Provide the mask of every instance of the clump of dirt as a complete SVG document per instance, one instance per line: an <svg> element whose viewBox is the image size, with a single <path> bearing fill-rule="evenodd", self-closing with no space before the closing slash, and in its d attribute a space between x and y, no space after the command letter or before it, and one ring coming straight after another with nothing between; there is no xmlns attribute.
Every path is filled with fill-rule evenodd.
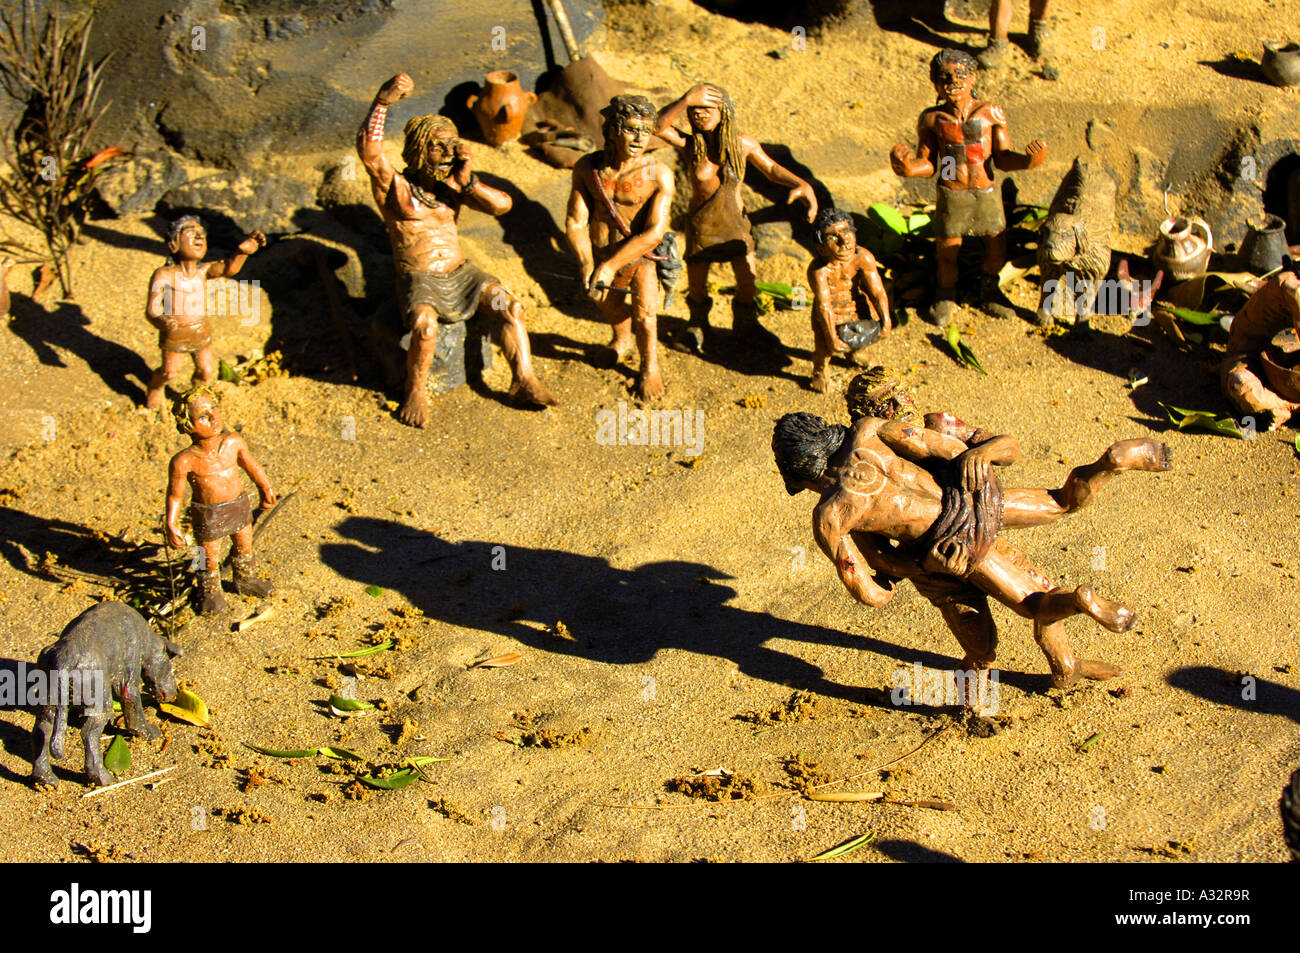
<svg viewBox="0 0 1300 953"><path fill-rule="evenodd" d="M769 726L785 723L797 723L816 717L820 699L811 692L801 691L795 693L785 702L765 711L753 710L735 715L733 719L761 726Z"/></svg>
<svg viewBox="0 0 1300 953"><path fill-rule="evenodd" d="M592 729L585 725L573 731L565 731L539 727L546 716L523 711L512 713L512 727L520 731L520 736L513 742L522 747L560 748L581 745L587 742L592 737ZM512 740L506 737L502 740Z"/></svg>
<svg viewBox="0 0 1300 953"><path fill-rule="evenodd" d="M335 618L343 614L355 605L353 598L343 596L335 596L316 607L316 615L318 619Z"/></svg>
<svg viewBox="0 0 1300 953"><path fill-rule="evenodd" d="M429 801L429 807L437 813L452 821L467 825L472 825L476 822L472 818L465 814L457 807L445 798Z"/></svg>
<svg viewBox="0 0 1300 953"><path fill-rule="evenodd" d="M820 767L818 762L806 761L800 753L782 758L782 766L788 777L790 786L795 790L801 793L807 793L814 788L824 785L834 780L831 774Z"/></svg>
<svg viewBox="0 0 1300 953"><path fill-rule="evenodd" d="M765 788L764 783L756 778L721 769L716 771L706 772L675 778L668 781L665 786L668 791L685 794L689 797L719 802L723 801L754 800Z"/></svg>
<svg viewBox="0 0 1300 953"><path fill-rule="evenodd" d="M240 825L259 824L273 824L273 819L258 808L251 808L241 807L231 810L227 810L224 815L227 820Z"/></svg>
<svg viewBox="0 0 1300 953"><path fill-rule="evenodd" d="M376 797L375 791L362 783L361 781L355 779L343 788L343 794L346 799L364 802Z"/></svg>
<svg viewBox="0 0 1300 953"><path fill-rule="evenodd" d="M229 768L230 751L224 739L216 732L210 729L201 729L198 742L192 745L192 750L203 758L202 763L204 767L215 768Z"/></svg>
<svg viewBox="0 0 1300 953"><path fill-rule="evenodd" d="M265 773L257 767L251 767L243 770L239 785L242 792L247 793L251 790L265 785L269 782L281 783L279 779Z"/></svg>
<svg viewBox="0 0 1300 953"><path fill-rule="evenodd" d="M126 855L114 845L105 845L96 840L86 844L74 842L71 846L72 853L82 856L95 863L105 863L116 862L130 859L130 855Z"/></svg>

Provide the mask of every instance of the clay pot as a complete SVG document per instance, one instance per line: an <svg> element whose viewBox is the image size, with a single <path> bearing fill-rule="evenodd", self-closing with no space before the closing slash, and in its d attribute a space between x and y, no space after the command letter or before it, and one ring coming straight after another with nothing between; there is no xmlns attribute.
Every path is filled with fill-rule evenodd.
<svg viewBox="0 0 1300 953"><path fill-rule="evenodd" d="M1263 43L1264 51L1261 63L1262 71L1271 83L1280 87L1300 86L1300 44L1265 40Z"/></svg>
<svg viewBox="0 0 1300 953"><path fill-rule="evenodd" d="M1183 281L1205 273L1213 245L1213 238L1208 224L1198 216L1187 218L1175 216L1164 221L1160 227L1161 238L1157 242L1152 257L1158 267L1167 272L1174 281Z"/></svg>
<svg viewBox="0 0 1300 953"><path fill-rule="evenodd" d="M516 73L504 69L487 73L484 85L479 93L469 95L467 105L477 120L485 140L493 146L498 146L518 138L527 110L537 99L536 94L522 90Z"/></svg>
<svg viewBox="0 0 1300 953"><path fill-rule="evenodd" d="M1268 215L1262 228L1248 223L1248 232L1242 243L1239 254L1241 262L1245 269L1256 274L1263 274L1278 268L1282 265L1283 257L1288 252L1285 235L1285 222L1277 215Z"/></svg>

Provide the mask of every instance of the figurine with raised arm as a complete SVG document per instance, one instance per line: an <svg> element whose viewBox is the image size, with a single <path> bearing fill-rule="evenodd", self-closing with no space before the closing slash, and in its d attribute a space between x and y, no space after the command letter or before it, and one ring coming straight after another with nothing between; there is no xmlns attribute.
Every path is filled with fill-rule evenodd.
<svg viewBox="0 0 1300 953"><path fill-rule="evenodd" d="M486 184L472 171L470 153L451 120L438 114L414 117L405 125L402 157L407 167L399 173L382 150L387 109L413 91L413 80L403 72L389 80L379 90L357 136L357 150L371 181L372 193L388 231L397 271L399 302L411 338L406 361L405 400L397 414L403 423L424 428L429 416L427 377L434 356L438 322L453 323L480 316L488 321L493 338L502 347L514 377L508 396L518 402L541 406L558 404L558 398L534 376L522 305L501 283L466 260L459 247L457 223L461 209L466 206L496 217L511 210L511 196Z"/></svg>
<svg viewBox="0 0 1300 953"><path fill-rule="evenodd" d="M851 215L829 206L821 210L815 222L814 233L820 255L808 266L807 277L813 295L812 324L814 339L812 390L825 393L828 388L827 367L833 354L845 352L856 365L867 366L871 363L867 349L868 345L891 330L892 322L887 294L878 272L877 263L870 251L857 245L855 228Z"/></svg>
<svg viewBox="0 0 1300 953"><path fill-rule="evenodd" d="M637 393L644 401L659 398L665 390L658 358L657 317L660 298L658 263L664 257L656 252L667 231L674 188L671 170L645 151L651 135L656 115L653 105L643 96L623 95L614 97L604 111L604 149L582 157L574 167L566 218L566 238L579 263L584 286L614 329L610 347L612 364L623 360L632 348L634 338L641 355Z"/></svg>
<svg viewBox="0 0 1300 953"><path fill-rule="evenodd" d="M1001 529L1048 524L1085 506L1116 473L1132 470L1163 471L1171 468L1169 447L1148 439L1127 440L1112 445L1096 462L1073 469L1060 489L1003 488L991 467L1014 464L1021 452L1017 440L975 429L944 413L917 419L911 395L881 367L854 378L847 395L854 423L848 429L807 413L787 414L776 424L772 449L789 494L810 488L821 496L814 512L814 537L854 599L872 607L883 606L893 597L898 580L906 578L938 609L964 649L963 669L985 670L994 662L997 632L987 601L989 595L1032 622L1035 639L1047 659L1055 686L1064 687L1082 678L1106 679L1120 673L1112 664L1075 657L1062 621L1082 613L1112 632L1127 632L1137 622L1134 610L1101 597L1088 586L1059 587L998 535Z"/></svg>
<svg viewBox="0 0 1300 953"><path fill-rule="evenodd" d="M739 187L750 163L772 183L789 188L787 203L804 203L807 222L812 223L817 213L817 201L811 185L773 160L754 137L742 134L737 125L735 104L725 90L710 84L699 84L659 112L655 133L680 151L692 186L685 259L688 277L687 303L691 318L680 342L686 347L701 351L711 306L707 280L711 264L730 262L737 287L733 301L733 327L753 331L758 325L754 301L756 274L755 244ZM690 129L678 129L675 124L685 113Z"/></svg>
<svg viewBox="0 0 1300 953"><path fill-rule="evenodd" d="M1006 258L1005 235L1006 223L1000 193L994 182L994 168L1009 172L1036 168L1046 157L1047 144L1041 139L1031 141L1023 154L1011 151L1006 115L997 104L973 97L978 64L969 54L948 48L937 53L930 62L930 78L941 102L923 111L918 122L918 145L916 153L900 142L890 153L892 170L903 177L938 177L934 221L938 283L929 318L940 327L949 323L955 308L959 253L964 235L984 238L984 259L981 271L980 302L983 310L996 317L1013 317L1016 311L998 286L998 275Z"/></svg>
<svg viewBox="0 0 1300 953"><path fill-rule="evenodd" d="M146 407L160 408L167 383L180 372L187 353L192 357L195 367L193 384L205 384L215 379L217 368L212 346L212 332L207 313L207 278L232 277L240 272L247 257L266 245L265 235L254 230L238 245L236 253L227 259L204 263L203 257L207 250L207 234L200 218L184 214L171 223L167 243L172 261L155 270L151 278L145 317L158 329L163 362L151 377L146 396Z"/></svg>
<svg viewBox="0 0 1300 953"><path fill-rule="evenodd" d="M241 467L255 483L260 495L260 509L266 511L279 501L263 468L253 455L241 434L224 429L215 394L202 384L177 398L172 411L179 431L190 436L193 445L177 453L170 462L165 518L165 533L168 545L177 549L186 546L179 522L186 483L192 488L190 515L194 538L204 551L199 570L200 614L217 613L226 610L220 575L222 539L233 536L233 583L238 594L259 597L273 593L272 584L254 575L252 509L238 472Z"/></svg>
<svg viewBox="0 0 1300 953"><path fill-rule="evenodd" d="M1255 418L1255 429L1269 432L1287 422L1300 407L1300 371L1297 367L1297 353L1271 344L1278 332L1291 328L1300 336L1300 270L1288 257L1281 272L1263 283L1235 316L1231 325L1226 357L1221 366L1221 381L1224 393L1240 411Z"/></svg>

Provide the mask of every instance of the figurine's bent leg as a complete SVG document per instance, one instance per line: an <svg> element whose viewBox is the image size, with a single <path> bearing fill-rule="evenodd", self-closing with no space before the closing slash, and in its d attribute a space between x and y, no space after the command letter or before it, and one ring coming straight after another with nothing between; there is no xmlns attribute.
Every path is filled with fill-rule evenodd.
<svg viewBox="0 0 1300 953"><path fill-rule="evenodd" d="M33 764L32 777L33 783L56 786L58 782L53 774L50 762L52 741L55 722L52 708L43 706L38 710L33 728Z"/></svg>
<svg viewBox="0 0 1300 953"><path fill-rule="evenodd" d="M532 367L529 339L523 320L523 304L498 284L492 283L483 288L479 311L489 317L492 337L501 346L512 373L512 383L509 394L511 400L542 406L559 404L558 398L537 379Z"/></svg>
<svg viewBox="0 0 1300 953"><path fill-rule="evenodd" d="M242 595L262 598L270 595L275 591L272 583L257 576L255 572L255 561L252 551L253 528L251 524L243 527L234 534L233 539L234 553L232 557L232 573L235 590Z"/></svg>
<svg viewBox="0 0 1300 953"><path fill-rule="evenodd" d="M827 371L832 353L824 339L824 332L817 319L814 311L814 316L812 320L812 326L814 341L814 349L812 358L813 374L809 385L811 389L820 393L826 393L829 388L829 383Z"/></svg>
<svg viewBox="0 0 1300 953"><path fill-rule="evenodd" d="M1074 468L1061 488L1050 490L1034 488L1009 488L1004 491L1003 526L1009 528L1042 525L1079 510L1094 498L1116 473L1134 470L1160 472L1172 469L1171 451L1168 445L1153 440L1138 438L1115 443L1094 463Z"/></svg>
<svg viewBox="0 0 1300 953"><path fill-rule="evenodd" d="M963 648L965 654L959 665L966 670L983 670L989 668L995 659L997 640L997 628L985 597L969 598L952 600L937 605L946 623Z"/></svg>
<svg viewBox="0 0 1300 953"><path fill-rule="evenodd" d="M642 261L637 267L630 284L633 312L632 321L640 356L641 363L637 388L639 396L645 400L653 400L662 396L665 390L657 354L657 313L660 297L657 272L654 263L650 261Z"/></svg>
<svg viewBox="0 0 1300 953"><path fill-rule="evenodd" d="M133 687L128 694L125 689L122 693L122 709L124 721L127 729L132 733L150 740L156 739L160 734L160 730L147 719L143 709L142 701L138 687Z"/></svg>
<svg viewBox="0 0 1300 953"><path fill-rule="evenodd" d="M217 362L212 347L209 345L194 352L195 371L193 379L194 384L208 384L217 378Z"/></svg>
<svg viewBox="0 0 1300 953"><path fill-rule="evenodd" d="M981 270L981 283L980 294L982 310L994 317L1007 318L1016 316L1014 306L1002 291L999 284L998 276L1006 260L1005 232L1001 231L996 234L983 236L984 258Z"/></svg>
<svg viewBox="0 0 1300 953"><path fill-rule="evenodd" d="M710 330L709 317L712 305L712 300L708 293L708 276L711 265L707 262L689 262L685 265L688 277L688 293L686 299L689 317L687 326L680 331L674 345L676 349L698 353L703 351L706 336Z"/></svg>
<svg viewBox="0 0 1300 953"><path fill-rule="evenodd" d="M427 377L435 352L437 332L437 313L432 306L423 303L414 305L411 323L411 335L406 364L405 401L397 413L400 421L411 426L423 427L427 424L429 412L428 398L426 389Z"/></svg>
<svg viewBox="0 0 1300 953"><path fill-rule="evenodd" d="M199 587L199 602L198 611L200 615L209 615L225 611L226 604L222 590L220 571L220 540L212 540L201 543L205 561L196 574Z"/></svg>
<svg viewBox="0 0 1300 953"><path fill-rule="evenodd" d="M940 328L950 322L956 307L956 288L958 277L958 258L963 240L959 237L936 237L937 286L930 312L930 320Z"/></svg>
<svg viewBox="0 0 1300 953"><path fill-rule="evenodd" d="M1289 402L1269 389L1251 368L1249 358L1245 355L1234 355L1224 361L1220 373L1223 392L1237 408L1247 415L1256 417L1256 431L1271 431L1287 421L1300 407L1300 403Z"/></svg>
<svg viewBox="0 0 1300 953"><path fill-rule="evenodd" d="M85 754L85 770L89 778L99 785L105 787L114 783L115 778L103 765L101 744L103 730L110 718L110 713L87 712L81 731Z"/></svg>
<svg viewBox="0 0 1300 953"><path fill-rule="evenodd" d="M169 351L162 351L162 364L152 375L149 382L146 396L145 407L155 409L161 406L166 384L174 377L179 374L185 359L185 354L181 352Z"/></svg>
<svg viewBox="0 0 1300 953"><path fill-rule="evenodd" d="M746 256L734 259L731 263L736 288L734 296L735 301L748 303L753 302L756 292L757 269L755 252L749 252Z"/></svg>

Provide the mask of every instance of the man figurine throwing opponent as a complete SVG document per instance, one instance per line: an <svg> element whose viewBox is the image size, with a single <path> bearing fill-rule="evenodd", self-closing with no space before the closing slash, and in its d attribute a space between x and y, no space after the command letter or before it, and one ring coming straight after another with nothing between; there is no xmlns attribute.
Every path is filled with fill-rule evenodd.
<svg viewBox="0 0 1300 953"><path fill-rule="evenodd" d="M439 115L416 116L406 124L403 154L407 169L399 174L382 151L387 108L410 93L414 82L403 72L381 87L357 136L357 151L371 179L373 195L389 233L398 279L399 302L411 337L406 363L405 400L397 416L406 424L424 428L428 420L427 374L434 355L438 322L456 323L480 315L488 320L493 338L502 348L512 371L511 400L542 406L559 403L555 395L539 382L532 369L528 337L522 318L523 306L497 280L464 259L458 244L457 219L464 205L498 217L512 208L510 196L481 182L471 170L470 155L451 120Z"/></svg>

